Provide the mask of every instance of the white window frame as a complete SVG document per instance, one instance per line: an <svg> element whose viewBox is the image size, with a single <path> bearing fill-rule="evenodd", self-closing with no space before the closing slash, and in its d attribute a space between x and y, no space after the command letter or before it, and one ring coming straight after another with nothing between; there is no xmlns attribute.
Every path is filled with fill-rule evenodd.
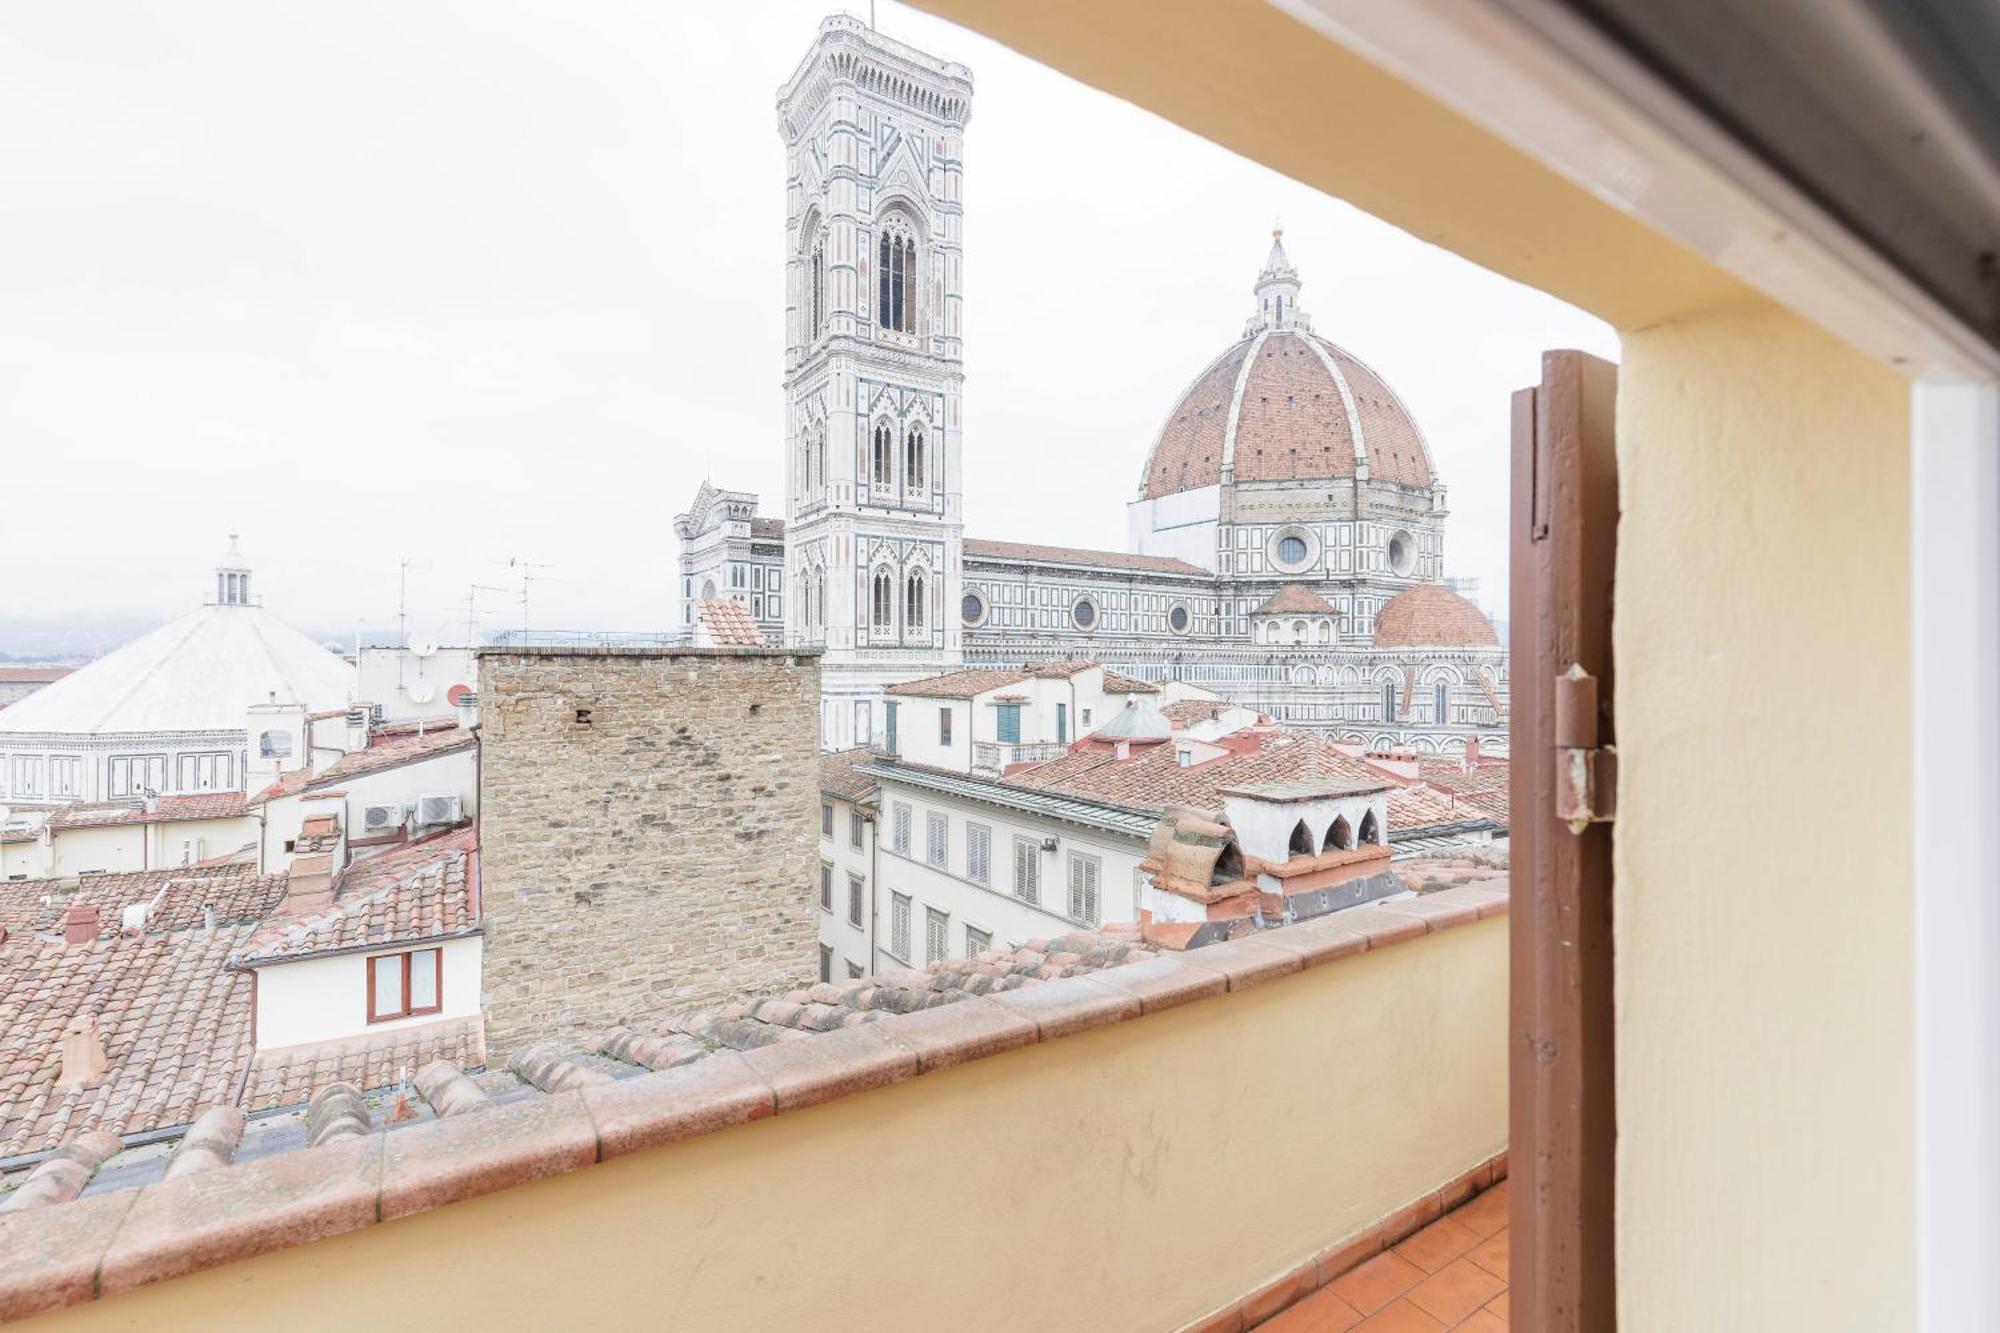
<svg viewBox="0 0 2000 1333"><path fill-rule="evenodd" d="M898 801L892 804L892 822L891 849L898 854L907 857L910 853L912 833L913 813L910 803Z"/></svg>
<svg viewBox="0 0 2000 1333"><path fill-rule="evenodd" d="M966 825L966 878L975 884L991 887L991 851L992 831L989 825L968 821Z"/></svg>
<svg viewBox="0 0 2000 1333"><path fill-rule="evenodd" d="M1015 835L1013 839L1013 860L1012 895L1027 903L1040 905L1040 844L1037 839Z"/></svg>
<svg viewBox="0 0 2000 1333"><path fill-rule="evenodd" d="M910 960L912 899L909 895L892 891L891 936L888 951L892 956L907 964Z"/></svg>
<svg viewBox="0 0 2000 1333"><path fill-rule="evenodd" d="M1066 910L1072 920L1093 926L1102 924L1102 857L1071 850L1068 859Z"/></svg>
<svg viewBox="0 0 2000 1333"><path fill-rule="evenodd" d="M943 812L929 811L926 820L926 861L928 865L940 869L947 869L949 848L949 820Z"/></svg>

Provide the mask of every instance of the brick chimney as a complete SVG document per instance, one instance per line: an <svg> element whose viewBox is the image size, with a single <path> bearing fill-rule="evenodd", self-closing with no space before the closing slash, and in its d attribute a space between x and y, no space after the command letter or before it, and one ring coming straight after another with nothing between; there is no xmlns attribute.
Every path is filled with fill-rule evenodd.
<svg viewBox="0 0 2000 1333"><path fill-rule="evenodd" d="M63 919L64 940L66 944L87 944L95 942L99 935L99 910L94 906L74 903L67 911Z"/></svg>
<svg viewBox="0 0 2000 1333"><path fill-rule="evenodd" d="M284 896L251 937L247 947L253 954L306 919L329 909L334 903L335 870L332 856L319 854L295 857L288 870Z"/></svg>
<svg viewBox="0 0 2000 1333"><path fill-rule="evenodd" d="M1480 746L1478 736L1469 737L1464 747L1463 764L1463 770L1469 773L1477 769L1480 761Z"/></svg>
<svg viewBox="0 0 2000 1333"><path fill-rule="evenodd" d="M61 1064L56 1086L59 1091L83 1090L97 1087L104 1078L108 1062L93 1016L78 1015L64 1027L61 1050Z"/></svg>

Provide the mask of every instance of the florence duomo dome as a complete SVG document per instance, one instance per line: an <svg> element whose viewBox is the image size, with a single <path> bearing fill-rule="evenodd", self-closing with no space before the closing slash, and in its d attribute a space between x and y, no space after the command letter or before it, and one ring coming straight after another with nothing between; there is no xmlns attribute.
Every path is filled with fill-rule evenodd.
<svg viewBox="0 0 2000 1333"><path fill-rule="evenodd" d="M1141 464L1123 551L978 537L982 497L962 493L964 452L1005 448L964 414L963 379L977 372L963 337L964 183L973 85L970 70L836 14L778 93L779 128L787 161L785 502L782 516L760 517L758 496L706 483L678 524L682 625L706 589L742 601L766 638L820 650L823 745L887 742L891 686L965 666L1091 659L1138 683L1190 685L1296 724L1379 745L1454 751L1505 716L1506 658L1475 607L1442 587L1445 490L1417 420L1385 380L1353 353L1314 332L1281 231L1274 228L1243 329L1173 403ZM1403 594L1421 586L1435 591L1407 602L1378 641L1377 617Z"/></svg>

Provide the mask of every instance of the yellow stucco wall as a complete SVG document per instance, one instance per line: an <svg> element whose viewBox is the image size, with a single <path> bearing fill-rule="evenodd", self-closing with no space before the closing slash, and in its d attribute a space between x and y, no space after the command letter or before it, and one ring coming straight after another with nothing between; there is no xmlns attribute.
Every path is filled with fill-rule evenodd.
<svg viewBox="0 0 2000 1333"><path fill-rule="evenodd" d="M1914 1327L1914 1074L1912 1034L1908 388L1903 380L1782 310L1753 303L1625 334L1618 417L1622 513L1615 631L1622 804L1615 834L1620 1138L1618 1208L1622 1325L1627 1328L1886 1330Z"/></svg>
<svg viewBox="0 0 2000 1333"><path fill-rule="evenodd" d="M1229 1301L1503 1149L1505 1134L1506 918L1502 915L1225 995L338 1237L55 1313L26 1327L68 1330L454 1328L784 1330L865 1326L885 1330L1167 1330Z"/></svg>
<svg viewBox="0 0 2000 1333"><path fill-rule="evenodd" d="M1906 383L1753 293L1716 267L1259 0L920 0L918 4L1614 324L1624 337L1619 419L1623 506L1616 647L1625 793L1617 837L1620 1098L1619 1295L1628 1329L1897 1329L1914 1323L1914 1136L1911 984L1909 450Z"/></svg>

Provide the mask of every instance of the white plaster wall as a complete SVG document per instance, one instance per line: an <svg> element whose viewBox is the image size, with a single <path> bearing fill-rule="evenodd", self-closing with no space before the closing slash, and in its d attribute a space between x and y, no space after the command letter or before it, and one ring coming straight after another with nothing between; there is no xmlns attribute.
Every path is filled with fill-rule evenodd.
<svg viewBox="0 0 2000 1333"><path fill-rule="evenodd" d="M1131 550L1135 553L1179 558L1206 569L1214 570L1221 487L1213 485L1150 500L1139 500L1128 503L1128 531Z"/></svg>
<svg viewBox="0 0 2000 1333"><path fill-rule="evenodd" d="M819 910L820 944L833 950L832 981L846 980L848 964L858 965L865 974L872 970L870 930L876 887L874 876L874 850L876 825L864 817L860 847L852 846L849 818L856 808L852 802L824 795L822 799L834 808L833 833L819 838L820 861L833 867L831 908ZM863 884L861 926L850 925L848 914L848 876L859 876ZM815 905L820 901L817 878L810 889Z"/></svg>
<svg viewBox="0 0 2000 1333"><path fill-rule="evenodd" d="M477 662L472 649L461 647L443 647L423 658L396 647L364 648L360 653L359 676L360 698L383 707L385 721L448 715L455 711L445 696L454 684L477 690ZM419 682L431 686L431 698L419 704L411 695L411 687Z"/></svg>
<svg viewBox="0 0 2000 1333"><path fill-rule="evenodd" d="M479 1013L483 940L474 936L442 942L443 1006L438 1014L371 1024L367 1020L367 970L370 958L434 946L422 944L256 967L256 1042L260 1050L359 1036L456 1017L467 1017Z"/></svg>
<svg viewBox="0 0 2000 1333"><path fill-rule="evenodd" d="M145 869L146 832L144 825L132 824L57 830L51 836L49 872L55 878L94 872L113 873Z"/></svg>
<svg viewBox="0 0 2000 1333"><path fill-rule="evenodd" d="M979 701L945 700L900 695L893 700L898 709L897 754L907 762L960 772L969 771L971 762L972 722ZM940 713L946 710L952 714L951 742L948 746L940 743Z"/></svg>
<svg viewBox="0 0 2000 1333"><path fill-rule="evenodd" d="M889 829L893 805L907 802L912 811L910 855L896 853L886 833L877 858L880 870L876 946L885 965L923 966L927 907L949 914L948 957L964 958L966 925L990 933L995 947L1007 947L1088 927L1066 916L1068 855L1072 850L1099 857L1101 924L1136 921L1138 865L1145 855L1144 841L1090 832L1068 825L944 796L885 779L879 796L884 830ZM1037 852L1040 866L1040 906L1031 905L1012 895L1013 840L1017 835L1039 841L1052 834L1058 840L1055 852ZM978 885L967 878L967 823L985 824L991 831L991 885ZM948 853L943 870L926 864L926 814L940 810L947 817ZM911 897L910 957L893 956L892 892Z"/></svg>

